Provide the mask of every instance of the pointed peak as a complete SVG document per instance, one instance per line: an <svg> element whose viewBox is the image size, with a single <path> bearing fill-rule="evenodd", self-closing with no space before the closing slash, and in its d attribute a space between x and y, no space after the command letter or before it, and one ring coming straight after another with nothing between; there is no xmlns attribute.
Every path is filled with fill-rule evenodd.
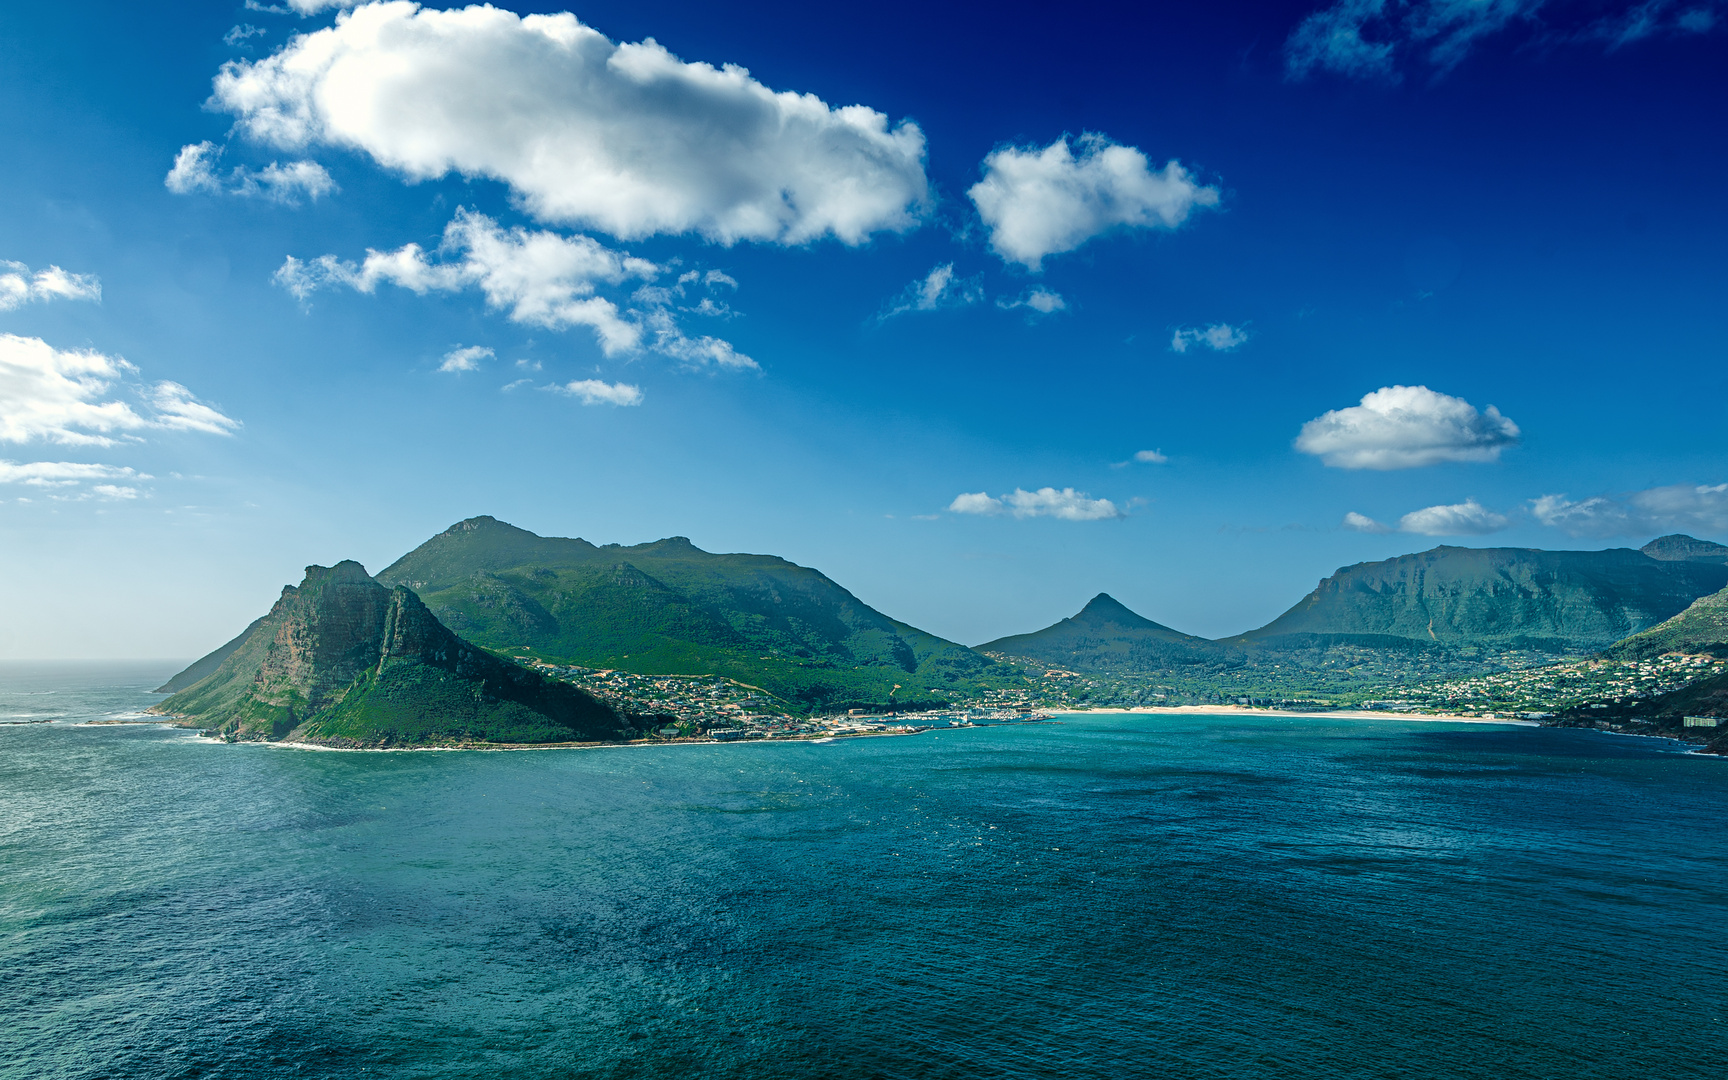
<svg viewBox="0 0 1728 1080"><path fill-rule="evenodd" d="M531 536L537 535L512 525L501 521L490 515L481 515L463 520L451 526L441 535L453 537L475 532L501 532Z"/></svg>
<svg viewBox="0 0 1728 1080"><path fill-rule="evenodd" d="M1167 629L1160 625L1134 612L1108 594L1101 592L1092 599L1071 621L1093 625L1102 624L1112 624L1125 627Z"/></svg>

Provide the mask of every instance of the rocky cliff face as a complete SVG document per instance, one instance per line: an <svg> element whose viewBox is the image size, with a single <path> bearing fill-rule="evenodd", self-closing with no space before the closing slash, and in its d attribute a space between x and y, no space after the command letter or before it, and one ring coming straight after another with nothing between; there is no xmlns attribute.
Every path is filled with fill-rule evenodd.
<svg viewBox="0 0 1728 1080"><path fill-rule="evenodd" d="M386 590L357 563L347 560L331 568L309 566L303 583L285 588L275 607L205 676L163 701L157 709L234 740L286 740L348 746L386 746L491 742L522 743L616 739L634 734L627 720L590 695L489 654L452 634L405 586ZM208 668L214 654L187 670Z"/></svg>

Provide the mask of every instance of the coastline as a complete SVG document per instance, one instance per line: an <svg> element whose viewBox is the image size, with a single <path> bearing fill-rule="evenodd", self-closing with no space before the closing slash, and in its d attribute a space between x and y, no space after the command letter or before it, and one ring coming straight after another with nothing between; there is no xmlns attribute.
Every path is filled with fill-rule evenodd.
<svg viewBox="0 0 1728 1080"><path fill-rule="evenodd" d="M1160 706L1104 707L1052 715L1139 714L1164 715L1232 715L1297 718L1395 720L1537 727L1543 726L1538 721L1515 718L1503 718L1415 712L1395 712L1372 710L1294 711L1236 705L1202 706Z"/></svg>

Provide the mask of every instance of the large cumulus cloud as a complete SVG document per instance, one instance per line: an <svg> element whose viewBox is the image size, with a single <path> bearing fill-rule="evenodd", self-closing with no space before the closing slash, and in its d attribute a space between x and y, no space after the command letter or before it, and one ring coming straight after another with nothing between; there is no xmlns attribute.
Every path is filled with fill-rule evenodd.
<svg viewBox="0 0 1728 1080"><path fill-rule="evenodd" d="M299 36L269 58L228 63L216 78L212 106L233 115L245 136L288 151L324 145L357 151L415 181L454 173L505 182L524 209L543 221L592 227L622 238L691 232L727 245L742 240L797 244L831 236L854 245L876 232L914 227L928 204L924 135L918 127L859 104L835 108L813 95L770 90L741 67L683 61L653 40L618 45L568 13L521 16L486 5L436 11L402 0L345 11L332 26Z"/></svg>

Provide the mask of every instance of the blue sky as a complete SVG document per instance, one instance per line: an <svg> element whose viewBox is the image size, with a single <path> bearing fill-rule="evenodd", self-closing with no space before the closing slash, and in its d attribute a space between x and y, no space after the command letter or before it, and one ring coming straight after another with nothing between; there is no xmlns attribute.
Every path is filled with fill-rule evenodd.
<svg viewBox="0 0 1728 1080"><path fill-rule="evenodd" d="M485 512L545 534L630 543L683 534L708 550L770 552L819 568L886 613L968 643L1047 625L1101 590L1176 628L1216 637L1266 623L1337 566L1447 543L1552 547L1633 546L1668 530L1728 540L1728 209L1721 199L1728 76L1728 5L1351 0L1340 3L832 8L623 3L478 9L292 3L7 5L0 23L0 540L15 570L0 580L0 656L189 656L208 650L257 615L304 564L356 557L374 570L457 519Z"/></svg>

